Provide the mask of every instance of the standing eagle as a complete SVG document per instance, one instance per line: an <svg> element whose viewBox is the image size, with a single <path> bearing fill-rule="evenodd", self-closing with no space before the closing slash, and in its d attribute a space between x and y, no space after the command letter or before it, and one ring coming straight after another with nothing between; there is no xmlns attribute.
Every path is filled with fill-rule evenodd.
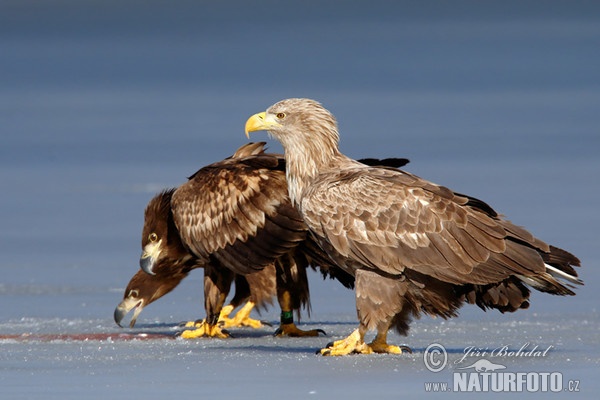
<svg viewBox="0 0 600 400"><path fill-rule="evenodd" d="M172 290L195 268L203 268L206 318L195 330L183 332L182 337L214 336L222 337L227 335L218 321L226 318L232 309L248 298L250 302L239 311L233 324L249 324L254 327L258 321L249 320L248 316L254 304L263 305L277 295L281 311L281 325L277 333L292 336L316 335L322 330L301 331L293 323L293 310L297 311L310 302L306 270L309 265L320 268L322 273L338 279L347 287L353 286L353 277L336 267L314 241L307 235L308 229L289 200L285 176L285 163L282 155L265 153L263 142L243 146L231 157L200 169L178 188L163 191L153 198L146 207L140 264L144 272L137 272L126 288L123 301L115 309L115 320L118 324L130 310L135 309L132 325L143 307ZM408 160L395 158L382 160L367 159L369 163L392 167L403 166ZM234 278L236 283L236 293L230 305L222 309Z"/></svg>
<svg viewBox="0 0 600 400"><path fill-rule="evenodd" d="M514 311L528 306L529 287L556 295L574 295L571 284L581 284L573 267L581 264L574 255L545 243L502 217L484 202L430 182L404 171L371 167L342 155L338 149L339 136L336 120L332 114L316 101L307 99L286 99L249 118L246 124L246 133L265 129L284 145L287 179L291 201L296 206L312 234L334 262L356 278L355 287L359 327L345 339L337 341L320 351L324 355L343 355L351 353L401 353L401 347L387 344L387 332L392 327L406 336L411 318L423 313L446 318L455 316L458 309L465 301L477 304L482 308L495 308L501 311ZM369 345L364 342L365 332L377 330L376 338Z"/></svg>

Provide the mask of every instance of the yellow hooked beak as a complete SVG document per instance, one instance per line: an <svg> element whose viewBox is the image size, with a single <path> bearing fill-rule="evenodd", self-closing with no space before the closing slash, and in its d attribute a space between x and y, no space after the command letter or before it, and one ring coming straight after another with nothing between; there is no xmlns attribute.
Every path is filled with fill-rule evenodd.
<svg viewBox="0 0 600 400"><path fill-rule="evenodd" d="M282 126L278 122L272 119L272 116L267 116L266 112L261 112L251 116L247 121L245 125L245 133L247 138L249 138L249 132L264 130L269 130L275 127Z"/></svg>

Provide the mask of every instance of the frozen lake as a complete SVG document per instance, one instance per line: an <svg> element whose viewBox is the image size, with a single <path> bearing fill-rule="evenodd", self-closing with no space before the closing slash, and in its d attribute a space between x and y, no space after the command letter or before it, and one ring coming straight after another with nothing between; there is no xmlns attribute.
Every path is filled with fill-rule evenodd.
<svg viewBox="0 0 600 400"><path fill-rule="evenodd" d="M600 6L593 2L503 2L492 5L474 1L432 2L417 6L400 1L341 2L305 1L291 7L272 0L251 5L245 2L69 1L42 2L7 0L0 3L0 228L0 335L33 334L32 340L0 340L0 396L4 399L127 398L195 395L256 398L407 397L427 397L426 383L453 383L456 364L469 346L488 352L507 346L514 354L520 347L550 349L542 358L497 353L484 357L512 372L560 372L564 384L577 382L580 393L551 394L560 397L595 398L600 388L597 373L600 363L599 266L600 184ZM179 184L202 165L225 158L246 141L242 129L247 117L286 97L310 97L319 100L339 118L343 152L355 157L409 157L408 171L479 198L546 241L575 253L582 261L581 276L585 283L572 298L560 298L534 292L530 309L506 315L465 306L459 318L447 321L424 318L413 323L409 337L390 336L390 343L408 343L415 353L398 356L317 357L314 352L333 339L344 337L356 326L353 292L311 274L312 313L301 322L326 330L329 337L298 339L272 338L273 329L235 330L233 340L118 340L118 333L174 333L181 321L202 317L202 272L196 270L174 292L143 310L135 330L117 328L111 316L130 277L137 271L144 206L159 189ZM433 343L445 346L449 365L438 374L426 369L424 351ZM115 334L115 339L40 341L35 334ZM273 308L259 317L276 325L279 311ZM549 394L538 390L526 395L545 399ZM280 145L269 139L271 150L280 151ZM256 134L253 140L268 140L266 135ZM454 391L442 396L465 396Z"/></svg>

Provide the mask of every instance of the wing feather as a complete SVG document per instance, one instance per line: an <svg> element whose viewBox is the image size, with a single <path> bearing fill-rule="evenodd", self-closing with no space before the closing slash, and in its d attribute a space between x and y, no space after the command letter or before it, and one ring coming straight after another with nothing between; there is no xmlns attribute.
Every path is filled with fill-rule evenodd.
<svg viewBox="0 0 600 400"><path fill-rule="evenodd" d="M171 205L175 222L181 234L182 241L196 256L206 259L214 257L236 273L243 274L262 269L290 250L306 237L307 228L297 211L290 205L280 156L261 153L254 149L239 153L247 158L242 159L230 158L203 168L194 174L189 181L181 185L173 194Z"/></svg>
<svg viewBox="0 0 600 400"><path fill-rule="evenodd" d="M328 172L319 177L303 195L302 208L306 223L332 246L341 257L342 264L351 265L355 261L386 274L397 274L408 268L444 281L457 284L470 283L482 284L501 281L512 274L529 274L543 270L544 264L537 250L548 246L536 239L527 231L499 218L493 209L477 199L454 193L448 189L423 180L413 175L400 171L363 167L339 168L337 173ZM513 245L507 245L509 237L514 237ZM529 243L528 247L515 244L518 242Z"/></svg>

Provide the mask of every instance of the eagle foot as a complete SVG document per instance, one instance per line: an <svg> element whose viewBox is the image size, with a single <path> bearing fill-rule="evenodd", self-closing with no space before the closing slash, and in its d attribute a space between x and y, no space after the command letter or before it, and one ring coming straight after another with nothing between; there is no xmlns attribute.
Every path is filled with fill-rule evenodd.
<svg viewBox="0 0 600 400"><path fill-rule="evenodd" d="M373 341L367 345L372 353L387 354L402 354L403 352L412 353L412 349L407 346L401 346L391 345L387 343L387 329L379 330Z"/></svg>
<svg viewBox="0 0 600 400"><path fill-rule="evenodd" d="M320 350L316 353L325 356L341 356L353 353L362 354L369 354L373 352L372 348L368 345L364 343L363 338L358 329L354 330L347 338L333 342L328 344L326 348Z"/></svg>
<svg viewBox="0 0 600 400"><path fill-rule="evenodd" d="M218 325L210 325L204 321L198 326L191 326L196 329L186 330L181 332L180 336L185 339L193 339L201 337L222 338L227 338L231 337L229 332Z"/></svg>
<svg viewBox="0 0 600 400"><path fill-rule="evenodd" d="M321 333L326 336L326 332L324 330L320 329L309 330L307 331L299 329L293 322L288 324L281 324L279 328L275 331L274 336L283 337L281 336L296 337L314 337L319 336L320 332Z"/></svg>
<svg viewBox="0 0 600 400"><path fill-rule="evenodd" d="M254 302L249 301L231 318L229 318L229 314L233 311L233 306L229 305L224 307L221 312L219 318L219 324L225 328L238 327L250 327L256 329L263 327L265 325L271 325L267 323L259 320L250 318L250 314L254 306Z"/></svg>
<svg viewBox="0 0 600 400"><path fill-rule="evenodd" d="M401 354L404 352L412 354L412 350L410 347L402 345L403 346L390 345L384 342L379 341L375 340L367 345L371 350L371 352L375 353L384 354Z"/></svg>
<svg viewBox="0 0 600 400"><path fill-rule="evenodd" d="M386 334L378 334L374 340L368 344L364 343L363 338L358 329L346 338L328 344L326 348L320 350L316 353L326 356L340 356L350 354L371 354L375 353L384 354L402 354L403 352L412 353L412 349L410 347L402 345L402 346L391 345L386 342Z"/></svg>

